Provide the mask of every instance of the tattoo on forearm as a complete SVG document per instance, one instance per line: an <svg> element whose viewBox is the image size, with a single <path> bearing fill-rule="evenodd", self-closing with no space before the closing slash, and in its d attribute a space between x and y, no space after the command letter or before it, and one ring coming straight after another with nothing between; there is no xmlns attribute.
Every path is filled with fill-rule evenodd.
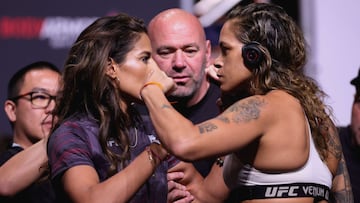
<svg viewBox="0 0 360 203"><path fill-rule="evenodd" d="M201 134L208 132L210 132L218 128L217 127L217 126L211 123L207 122L199 125L199 130Z"/></svg>
<svg viewBox="0 0 360 203"><path fill-rule="evenodd" d="M173 107L171 105L163 104L161 108L163 109L167 108L172 109Z"/></svg>
<svg viewBox="0 0 360 203"><path fill-rule="evenodd" d="M249 122L249 121L258 119L260 114L261 110L260 108L265 105L265 101L258 97L256 97L251 99L245 103L236 103L228 108L224 113L223 115L218 117L218 118L226 123L229 123L230 118L229 118L225 115L229 115L230 112L233 116L231 120L236 123L243 122Z"/></svg>
<svg viewBox="0 0 360 203"><path fill-rule="evenodd" d="M218 119L224 122L225 123L230 123L230 119L228 117L221 115L216 119Z"/></svg>

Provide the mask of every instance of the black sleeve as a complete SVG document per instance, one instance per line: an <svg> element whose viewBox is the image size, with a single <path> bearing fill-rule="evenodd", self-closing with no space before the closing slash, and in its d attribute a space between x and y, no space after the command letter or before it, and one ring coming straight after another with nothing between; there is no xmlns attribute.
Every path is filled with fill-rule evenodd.
<svg viewBox="0 0 360 203"><path fill-rule="evenodd" d="M13 156L17 154L18 153L23 150L21 147L15 146L17 147L12 147L10 148L6 151L0 155L0 166L2 165Z"/></svg>

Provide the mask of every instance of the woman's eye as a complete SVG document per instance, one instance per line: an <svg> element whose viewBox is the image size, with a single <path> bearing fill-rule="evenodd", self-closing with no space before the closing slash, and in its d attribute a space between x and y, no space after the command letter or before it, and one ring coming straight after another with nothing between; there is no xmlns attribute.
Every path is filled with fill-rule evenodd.
<svg viewBox="0 0 360 203"><path fill-rule="evenodd" d="M227 52L229 49L223 46L220 47L221 53L224 57L227 53Z"/></svg>
<svg viewBox="0 0 360 203"><path fill-rule="evenodd" d="M148 62L150 58L150 56L145 56L140 59L145 63L149 63Z"/></svg>

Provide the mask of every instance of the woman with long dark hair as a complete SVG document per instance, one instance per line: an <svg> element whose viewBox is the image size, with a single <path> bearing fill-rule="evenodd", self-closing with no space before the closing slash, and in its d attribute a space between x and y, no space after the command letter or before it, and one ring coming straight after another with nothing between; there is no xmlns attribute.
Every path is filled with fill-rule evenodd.
<svg viewBox="0 0 360 203"><path fill-rule="evenodd" d="M58 119L48 142L48 153L52 180L56 193L59 202L166 202L167 190L167 183L166 174L168 167L168 162L161 162L168 154L159 144L146 123L142 122L132 103L139 101L139 94L142 83L151 72L161 71L151 57L151 46L143 21L125 14L118 15L100 18L86 28L79 36L71 48L64 69L61 89L54 112ZM132 95L125 92L137 92Z"/></svg>

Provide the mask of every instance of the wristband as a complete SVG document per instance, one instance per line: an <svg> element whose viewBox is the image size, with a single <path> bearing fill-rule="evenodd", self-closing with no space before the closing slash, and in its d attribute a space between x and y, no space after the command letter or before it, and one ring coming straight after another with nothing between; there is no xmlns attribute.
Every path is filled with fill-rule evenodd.
<svg viewBox="0 0 360 203"><path fill-rule="evenodd" d="M149 146L146 147L146 153L147 151L149 161L153 164L152 165L156 166L156 162L153 156L153 153Z"/></svg>
<svg viewBox="0 0 360 203"><path fill-rule="evenodd" d="M158 163L161 163L162 161L162 160L159 155L158 155L152 150L150 146L148 146L147 145L146 150L148 154L149 161L153 163L155 166L158 160Z"/></svg>
<svg viewBox="0 0 360 203"><path fill-rule="evenodd" d="M143 89L147 86L151 85L155 85L159 87L163 92L164 90L164 88L162 84L158 82L152 81L148 81L150 82L146 82L140 90L139 92L140 98L142 101L141 93Z"/></svg>

